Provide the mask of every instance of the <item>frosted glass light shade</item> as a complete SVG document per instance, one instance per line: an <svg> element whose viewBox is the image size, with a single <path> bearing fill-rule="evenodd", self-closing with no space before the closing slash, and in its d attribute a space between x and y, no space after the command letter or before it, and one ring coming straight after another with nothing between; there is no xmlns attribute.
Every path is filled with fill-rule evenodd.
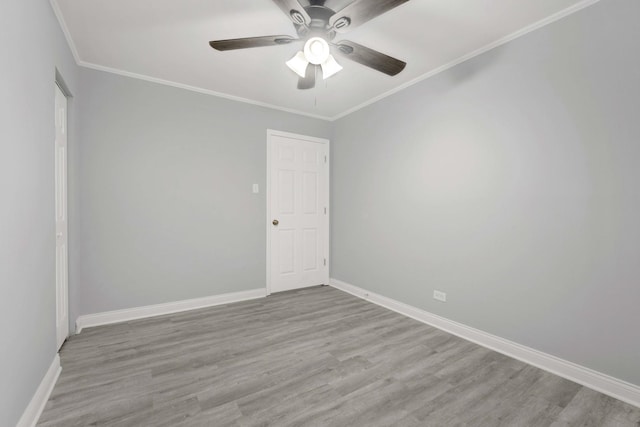
<svg viewBox="0 0 640 427"><path fill-rule="evenodd" d="M305 42L304 50L299 52L292 58L286 62L287 66L302 78L306 78L306 72L309 64L321 65L323 75L323 79L327 79L343 69L337 62L334 57L330 54L330 49L328 43L323 39L318 37L314 37Z"/></svg>
<svg viewBox="0 0 640 427"><path fill-rule="evenodd" d="M323 74L323 79L325 80L332 76L344 68L340 65L339 65L333 56L330 54L326 61L321 65Z"/></svg>
<svg viewBox="0 0 640 427"><path fill-rule="evenodd" d="M292 58L286 62L286 65L297 74L301 77L305 77L307 68L310 62L305 58L305 54L301 51Z"/></svg>
<svg viewBox="0 0 640 427"><path fill-rule="evenodd" d="M315 65L323 64L327 60L330 55L330 49L328 43L323 39L319 37L312 37L305 43L304 50L304 55L307 61Z"/></svg>

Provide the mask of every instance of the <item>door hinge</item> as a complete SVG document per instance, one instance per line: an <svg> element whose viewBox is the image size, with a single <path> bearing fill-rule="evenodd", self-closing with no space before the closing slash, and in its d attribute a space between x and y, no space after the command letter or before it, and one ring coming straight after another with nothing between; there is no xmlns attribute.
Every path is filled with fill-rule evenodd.
<svg viewBox="0 0 640 427"><path fill-rule="evenodd" d="M327 213L327 209L328 208L324 207L324 212L325 216Z"/></svg>
<svg viewBox="0 0 640 427"><path fill-rule="evenodd" d="M325 154L324 158L324 162L327 163L327 157Z"/></svg>
<svg viewBox="0 0 640 427"><path fill-rule="evenodd" d="M324 259L324 266L328 265L327 264L327 261L325 257Z"/></svg>

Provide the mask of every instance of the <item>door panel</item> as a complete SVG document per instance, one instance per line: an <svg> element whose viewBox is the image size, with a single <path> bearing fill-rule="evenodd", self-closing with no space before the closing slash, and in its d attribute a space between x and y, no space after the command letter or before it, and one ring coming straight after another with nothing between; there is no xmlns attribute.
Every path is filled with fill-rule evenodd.
<svg viewBox="0 0 640 427"><path fill-rule="evenodd" d="M295 273L295 230L283 230L281 229L277 231L279 243L279 252L280 266L279 271L280 275L289 275Z"/></svg>
<svg viewBox="0 0 640 427"><path fill-rule="evenodd" d="M304 172L303 175L303 189L302 193L303 201L303 214L317 214L318 196L318 184L317 173L313 172Z"/></svg>
<svg viewBox="0 0 640 427"><path fill-rule="evenodd" d="M270 292L275 292L328 283L328 268L326 261L328 254L328 206L328 141L277 133L269 135L270 164L269 165L270 189L268 233L269 241L269 276Z"/></svg>
<svg viewBox="0 0 640 427"><path fill-rule="evenodd" d="M303 240L302 244L303 260L303 265L302 267L305 272L317 270L318 268L318 230L314 228L312 229L307 229L303 230Z"/></svg>
<svg viewBox="0 0 640 427"><path fill-rule="evenodd" d="M279 208L277 212L279 216L286 215L291 215L295 214L295 171L289 170L278 170L279 200Z"/></svg>

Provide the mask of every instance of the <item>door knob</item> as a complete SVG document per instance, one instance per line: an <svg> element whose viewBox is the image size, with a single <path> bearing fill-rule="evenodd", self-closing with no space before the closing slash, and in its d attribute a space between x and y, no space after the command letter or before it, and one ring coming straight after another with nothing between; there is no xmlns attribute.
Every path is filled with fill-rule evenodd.
<svg viewBox="0 0 640 427"><path fill-rule="evenodd" d="M279 222L277 219L274 219L272 222L272 223L274 226L278 226Z"/></svg>

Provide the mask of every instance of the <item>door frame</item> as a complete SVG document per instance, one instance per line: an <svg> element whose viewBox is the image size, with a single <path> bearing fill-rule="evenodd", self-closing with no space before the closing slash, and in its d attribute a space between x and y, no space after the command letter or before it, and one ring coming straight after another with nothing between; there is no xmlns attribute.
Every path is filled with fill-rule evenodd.
<svg viewBox="0 0 640 427"><path fill-rule="evenodd" d="M266 190L265 189L266 198L266 294L271 295L271 224L272 219L271 210L271 155L274 136L292 138L326 145L327 153L326 163L327 171L324 184L326 189L325 194L325 201L324 205L327 210L322 226L323 230L324 256L326 259L326 269L325 285L329 285L330 257L330 189L330 140L328 139L309 136L271 129L267 129L267 147Z"/></svg>
<svg viewBox="0 0 640 427"><path fill-rule="evenodd" d="M56 311L56 341L57 351L61 348L70 333L69 319L70 317L69 300L69 241L68 224L69 220L68 213L68 191L69 187L68 180L68 147L69 141L68 134L69 112L69 100L70 96L65 84L59 78L55 78L54 89L57 97L58 90L65 100L64 117L61 119L64 121L65 149L65 165L63 189L64 195L64 204L63 208L66 218L66 225L61 233L64 233L65 248L64 263L66 264L65 269L65 283L63 299L65 299L64 306L66 310L66 323L63 327L65 336L61 337L61 331L58 326L59 311L58 301L59 297L58 276L59 278L58 263L56 259L55 273ZM54 176L54 196L56 199L56 204L55 209L58 209L57 203L58 181L58 155L56 146L57 136L54 142L54 172L57 176ZM56 252L58 247L57 226L57 218L54 232L56 235ZM58 121L58 111L54 108L54 120Z"/></svg>

